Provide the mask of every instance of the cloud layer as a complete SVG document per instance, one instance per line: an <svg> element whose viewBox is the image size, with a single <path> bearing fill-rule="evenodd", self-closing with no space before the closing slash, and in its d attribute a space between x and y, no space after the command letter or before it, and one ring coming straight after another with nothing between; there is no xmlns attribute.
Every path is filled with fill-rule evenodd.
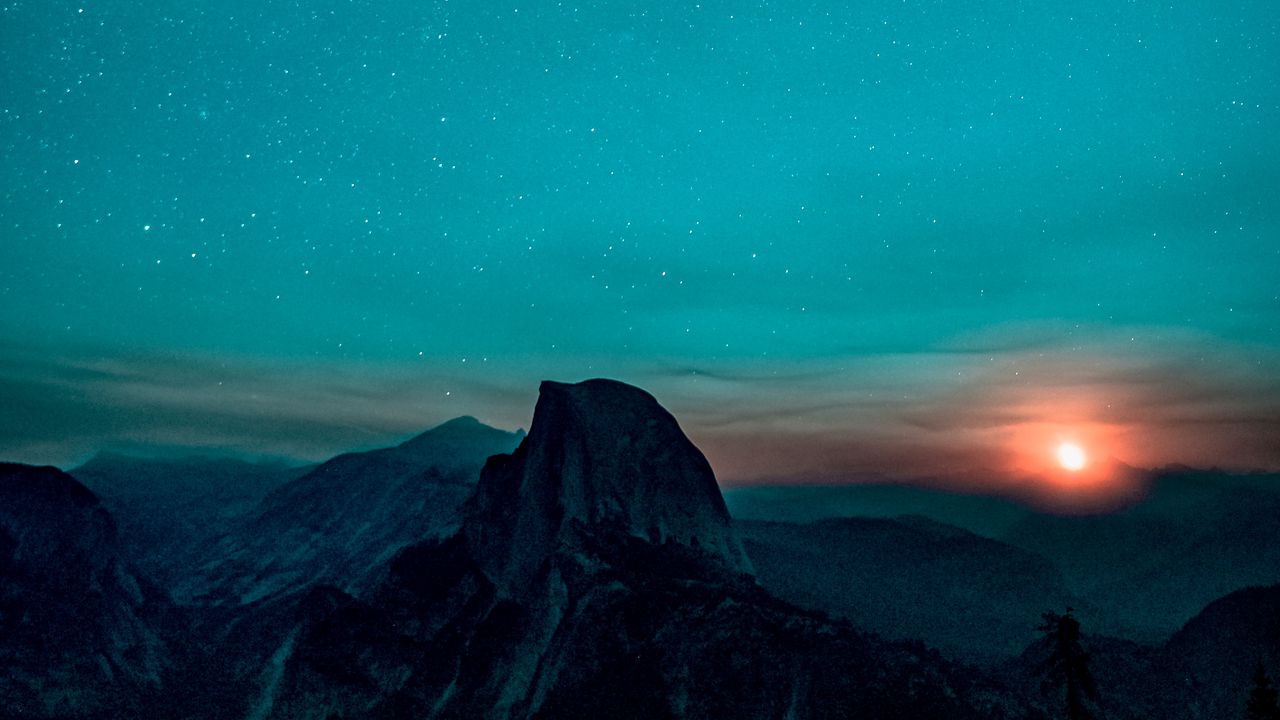
<svg viewBox="0 0 1280 720"><path fill-rule="evenodd" d="M842 482L870 478L950 478L998 491L1053 472L1052 447L1064 438L1083 443L1095 460L1149 467L1175 463L1234 468L1280 468L1280 363L1272 349L1226 345L1192 333L1146 328L1065 328L1043 325L1005 326L957 339L928 352L862 354L789 363L783 373L776 363L729 362L696 367L677 362L538 359L482 362L464 370L410 364L288 361L63 348L39 352L13 347L0 348L0 386L7 401L0 413L0 458L67 466L108 447L177 446L316 460L347 450L390 444L457 415L468 414L507 429L528 425L540 379L576 380L594 376L612 376L645 387L670 409L707 455L725 485L765 482Z"/></svg>

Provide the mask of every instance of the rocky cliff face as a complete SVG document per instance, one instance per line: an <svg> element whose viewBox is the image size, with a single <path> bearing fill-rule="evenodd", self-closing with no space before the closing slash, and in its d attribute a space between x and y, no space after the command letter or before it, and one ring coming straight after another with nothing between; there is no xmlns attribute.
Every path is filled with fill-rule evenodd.
<svg viewBox="0 0 1280 720"><path fill-rule="evenodd" d="M489 461L458 535L408 548L394 560L384 583L362 598L321 590L305 604L295 630L277 654L279 672L256 704L265 717L302 718L321 706L344 717L629 718L700 717L718 718L801 717L999 718L1019 716L1026 708L975 673L952 665L920 646L891 644L772 598L755 584L708 465L650 395L616 382L591 381L576 385L544 383L529 437L514 454Z"/></svg>
<svg viewBox="0 0 1280 720"><path fill-rule="evenodd" d="M1039 718L1056 716L1061 703L1040 693L1048 647L1040 641L999 669L1003 686L984 673L949 662L917 641L893 642L773 596L771 586L795 602L841 611L843 599L856 595L855 622L908 636L970 644L975 632L1015 634L1031 630L1041 605L1062 603L1057 575L1035 556L920 518L746 526L750 550L762 553L754 576L705 460L651 395L619 383L544 384L530 436L508 455L518 437L461 418L391 449L341 456L273 492L243 526L205 547L207 563L179 574L209 582L198 603L176 608L122 561L112 518L89 490L56 469L0 464L0 715L30 718L458 718ZM1085 638L1107 716L1119 720L1225 717L1236 711L1257 659L1277 663L1277 587L1236 592L1213 604L1163 647L1091 635ZM1267 530L1274 522L1269 486L1251 487L1206 522L1222 531L1220 540L1254 556L1246 567L1271 570ZM1188 552L1186 542L1168 550L1188 560L1187 578L1205 570L1197 559L1238 555ZM1177 500L1158 514L1206 507ZM989 618L974 614L992 607L993 592L1005 604ZM932 602L935 616L909 612ZM933 587L939 576L968 578ZM955 637L955 623L974 625Z"/></svg>
<svg viewBox="0 0 1280 720"><path fill-rule="evenodd" d="M161 690L173 657L161 631L168 608L167 601L121 563L114 522L95 496L73 478L53 468L0 464L0 708L10 716L39 718L136 716Z"/></svg>
<svg viewBox="0 0 1280 720"><path fill-rule="evenodd" d="M674 418L645 391L611 380L593 380L573 385L543 382L530 433L513 455L493 458L485 467L478 490L467 507L466 538L489 577L505 589L522 587L553 552L579 548L583 535L607 531L644 539L653 544L671 543L698 550L733 572L750 573L750 564L735 533L713 473L703 454L685 437Z"/></svg>

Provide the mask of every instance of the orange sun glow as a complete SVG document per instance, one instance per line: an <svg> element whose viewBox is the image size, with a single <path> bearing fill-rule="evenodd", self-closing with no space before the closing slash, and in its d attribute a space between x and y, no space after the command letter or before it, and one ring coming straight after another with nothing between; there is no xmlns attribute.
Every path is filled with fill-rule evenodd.
<svg viewBox="0 0 1280 720"><path fill-rule="evenodd" d="M1087 457L1085 452L1081 446L1077 444L1069 442L1064 442L1059 445L1056 450L1056 457L1058 462L1061 467L1069 471L1074 472L1082 470L1087 465Z"/></svg>

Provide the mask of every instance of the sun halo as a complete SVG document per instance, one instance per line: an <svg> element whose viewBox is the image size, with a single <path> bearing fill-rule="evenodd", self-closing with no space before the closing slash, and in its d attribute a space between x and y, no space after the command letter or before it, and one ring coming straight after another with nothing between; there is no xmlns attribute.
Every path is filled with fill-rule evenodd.
<svg viewBox="0 0 1280 720"><path fill-rule="evenodd" d="M1071 472L1077 472L1083 469L1087 464L1088 458L1083 448L1079 445L1073 442L1062 442L1056 449L1055 455L1058 463L1062 468Z"/></svg>

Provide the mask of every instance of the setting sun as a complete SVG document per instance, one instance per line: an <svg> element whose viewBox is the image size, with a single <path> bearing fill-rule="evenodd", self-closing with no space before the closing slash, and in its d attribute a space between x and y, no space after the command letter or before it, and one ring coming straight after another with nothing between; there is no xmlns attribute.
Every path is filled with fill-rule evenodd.
<svg viewBox="0 0 1280 720"><path fill-rule="evenodd" d="M1084 468L1087 462L1087 458L1083 448L1076 444L1072 443L1061 443L1056 450L1056 455L1058 463L1065 469L1073 472L1078 471Z"/></svg>

